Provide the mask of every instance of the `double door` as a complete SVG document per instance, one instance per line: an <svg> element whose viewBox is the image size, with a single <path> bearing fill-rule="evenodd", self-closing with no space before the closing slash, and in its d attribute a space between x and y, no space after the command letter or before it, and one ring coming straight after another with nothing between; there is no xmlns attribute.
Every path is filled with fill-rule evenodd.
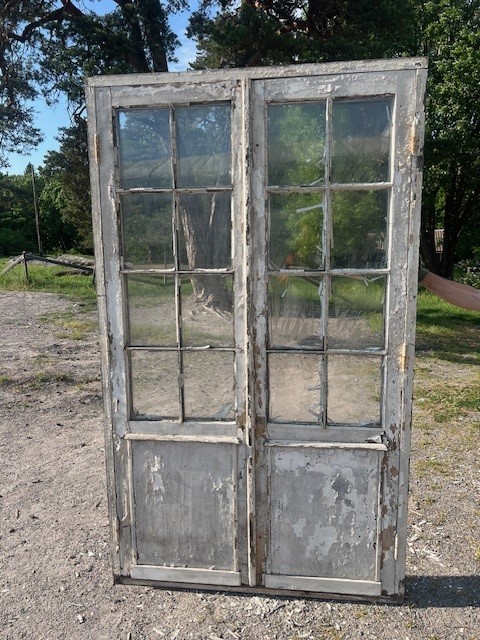
<svg viewBox="0 0 480 640"><path fill-rule="evenodd" d="M422 59L381 62L95 78L88 84L90 151L105 398L108 481L114 572L118 580L167 585L247 590L379 596L401 594L403 582L420 180L419 165L425 68Z"/></svg>

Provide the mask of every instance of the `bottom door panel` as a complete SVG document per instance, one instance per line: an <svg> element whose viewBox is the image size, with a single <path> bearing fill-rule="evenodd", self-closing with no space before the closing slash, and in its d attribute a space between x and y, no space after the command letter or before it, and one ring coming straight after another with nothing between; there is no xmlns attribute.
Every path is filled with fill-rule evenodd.
<svg viewBox="0 0 480 640"><path fill-rule="evenodd" d="M381 445L368 445L323 443L273 444L269 445L270 507L270 541L265 584L270 587L352 593L352 583L359 581L360 592L373 595L379 593L378 558L378 525L380 466L385 448Z"/></svg>
<svg viewBox="0 0 480 640"><path fill-rule="evenodd" d="M225 579L224 573L237 572L236 532L237 512L237 445L219 443L151 441L132 441L133 495L134 499L136 553L137 565L131 573L147 576L156 573L156 579L163 579L153 569L160 567L166 579L173 580L172 572L177 574L175 581L183 575L192 577L194 570L201 570L216 583ZM181 582L189 581L184 576Z"/></svg>

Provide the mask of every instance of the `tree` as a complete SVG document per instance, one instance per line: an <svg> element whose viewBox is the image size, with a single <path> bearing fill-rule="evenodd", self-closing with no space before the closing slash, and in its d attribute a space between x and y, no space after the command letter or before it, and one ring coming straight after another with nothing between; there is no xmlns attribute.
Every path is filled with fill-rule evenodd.
<svg viewBox="0 0 480 640"><path fill-rule="evenodd" d="M54 196L56 204L59 208L59 224L63 226L73 240L75 248L87 252L93 252L93 236L91 218L87 133L85 119L78 117L76 126L62 128L59 139L61 143L60 151L49 151L45 157L44 166L40 169L40 174L51 187L49 193Z"/></svg>
<svg viewBox="0 0 480 640"><path fill-rule="evenodd" d="M7 153L26 150L41 141L40 131L33 126L33 112L31 101L42 94L50 101L54 101L59 92L64 92L68 97L72 110L80 114L83 108L83 80L85 76L100 74L159 71L168 71L168 61L172 59L177 40L168 24L168 14L188 6L186 0L173 0L163 3L159 0L114 0L116 7L114 11L105 15L96 14L89 6L95 6L92 0L77 4L72 0L8 0L0 6L0 166L5 166Z"/></svg>
<svg viewBox="0 0 480 640"><path fill-rule="evenodd" d="M189 34L198 40L200 54L194 66L200 68L230 67L356 59L397 56L409 52L413 45L413 14L410 0L326 0L322 2L311 0L243 0L239 3L234 0L204 0L192 17ZM213 9L220 9L212 18Z"/></svg>
<svg viewBox="0 0 480 640"><path fill-rule="evenodd" d="M34 207L32 192L32 186L30 172L20 176L8 176L0 173L0 255L18 255L23 251L35 251L37 247Z"/></svg>
<svg viewBox="0 0 480 640"><path fill-rule="evenodd" d="M451 277L457 257L472 257L479 237L475 232L480 224L480 60L478 54L480 47L480 0L432 0L419 6L419 17L421 52L429 55L429 85L427 95L427 119L421 241L421 249L424 260L431 269L446 277ZM444 228L443 254L436 254L434 233L437 228ZM458 256L459 246L464 254Z"/></svg>

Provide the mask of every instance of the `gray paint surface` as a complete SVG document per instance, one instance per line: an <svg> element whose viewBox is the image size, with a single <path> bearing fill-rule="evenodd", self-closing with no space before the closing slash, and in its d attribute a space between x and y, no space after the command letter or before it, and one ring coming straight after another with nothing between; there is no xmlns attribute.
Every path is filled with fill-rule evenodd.
<svg viewBox="0 0 480 640"><path fill-rule="evenodd" d="M374 580L376 575L376 548L379 470L379 451L345 450L340 448L296 449L285 447L271 447L271 487L270 506L272 515L270 573L275 574L345 578L357 580Z"/></svg>

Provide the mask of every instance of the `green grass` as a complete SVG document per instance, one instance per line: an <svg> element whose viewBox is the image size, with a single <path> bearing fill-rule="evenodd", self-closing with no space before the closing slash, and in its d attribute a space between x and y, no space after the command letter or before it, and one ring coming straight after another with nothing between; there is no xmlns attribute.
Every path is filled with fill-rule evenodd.
<svg viewBox="0 0 480 640"><path fill-rule="evenodd" d="M476 312L463 310L446 303L428 291L421 291L418 296L417 315L417 328L416 349L419 356L424 352L428 352L432 356L442 360L480 365L480 314Z"/></svg>
<svg viewBox="0 0 480 640"><path fill-rule="evenodd" d="M4 275L0 276L0 290L17 291L36 291L49 292L73 297L94 303L96 294L92 275L65 274L66 268L28 262L28 281L23 264L19 264ZM9 260L3 257L0 261L0 272L6 267Z"/></svg>

